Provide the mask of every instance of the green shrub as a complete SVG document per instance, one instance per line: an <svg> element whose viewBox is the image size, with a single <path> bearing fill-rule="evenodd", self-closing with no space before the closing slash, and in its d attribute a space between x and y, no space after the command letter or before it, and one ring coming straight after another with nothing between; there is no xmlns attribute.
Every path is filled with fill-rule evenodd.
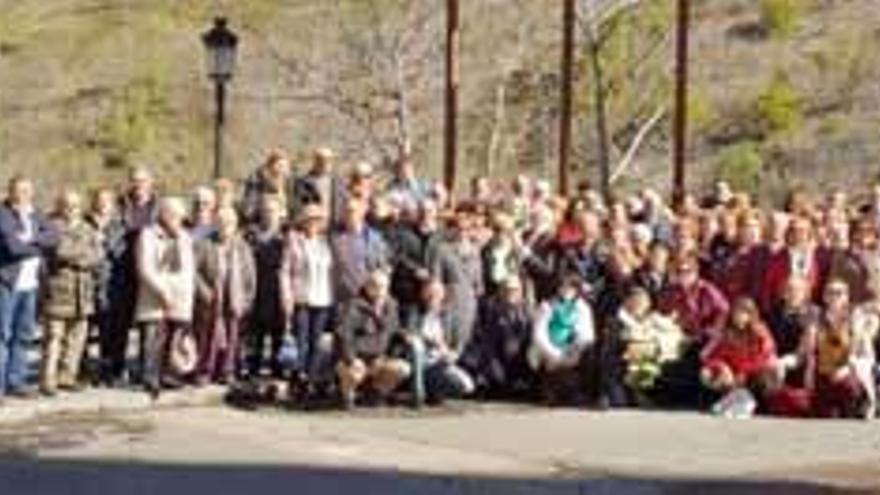
<svg viewBox="0 0 880 495"><path fill-rule="evenodd" d="M730 183L734 188L754 193L758 190L764 165L764 161L758 143L747 141L726 147L720 152L715 163L715 173L717 177Z"/></svg>
<svg viewBox="0 0 880 495"><path fill-rule="evenodd" d="M770 132L785 133L796 130L804 121L803 102L802 97L785 75L777 75L759 96L757 103L757 112L764 125Z"/></svg>
<svg viewBox="0 0 880 495"><path fill-rule="evenodd" d="M761 0L760 4L762 21L763 24L773 36L786 37L790 36L796 32L807 9L808 0Z"/></svg>

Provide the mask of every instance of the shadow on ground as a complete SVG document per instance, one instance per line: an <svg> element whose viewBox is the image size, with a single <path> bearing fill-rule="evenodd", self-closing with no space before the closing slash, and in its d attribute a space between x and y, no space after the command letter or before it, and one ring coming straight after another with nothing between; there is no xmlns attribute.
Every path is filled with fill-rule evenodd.
<svg viewBox="0 0 880 495"><path fill-rule="evenodd" d="M103 461L84 461L36 460L8 457L0 459L0 485L3 493L26 493L32 495L89 495L101 493L117 495L185 495L249 493L267 495L355 493L359 495L386 494L451 495L537 494L545 495L649 495L708 494L841 495L878 493L866 491L847 490L813 484L789 482L751 482L720 480L641 479L610 476L571 476L560 479L439 476L388 471L373 471L346 469L329 469L305 466L181 465L143 464Z"/></svg>

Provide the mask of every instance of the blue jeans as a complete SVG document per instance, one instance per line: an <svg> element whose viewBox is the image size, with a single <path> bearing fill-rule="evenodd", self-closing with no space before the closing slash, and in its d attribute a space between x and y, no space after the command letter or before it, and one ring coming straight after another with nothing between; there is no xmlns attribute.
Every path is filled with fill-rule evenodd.
<svg viewBox="0 0 880 495"><path fill-rule="evenodd" d="M423 340L419 338L414 341L410 351L411 352L413 405L420 408L425 402L441 402L447 399L455 399L463 397L473 392L474 388L473 380L465 370L456 364L440 360L429 360L427 354Z"/></svg>
<svg viewBox="0 0 880 495"><path fill-rule="evenodd" d="M320 381L323 369L323 361L319 346L322 335L332 330L332 307L317 307L300 305L295 308L293 326L294 333L296 337L299 354L299 362L298 371L308 376L310 380L316 380Z"/></svg>
<svg viewBox="0 0 880 495"><path fill-rule="evenodd" d="M21 390L26 385L27 367L26 352L34 337L37 299L37 291L15 291L0 283L0 397L10 391Z"/></svg>

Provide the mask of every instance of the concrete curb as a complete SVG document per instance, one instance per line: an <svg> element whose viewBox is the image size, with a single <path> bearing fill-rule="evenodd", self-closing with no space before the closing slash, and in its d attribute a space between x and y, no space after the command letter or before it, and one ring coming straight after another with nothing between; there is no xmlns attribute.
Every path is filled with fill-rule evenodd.
<svg viewBox="0 0 880 495"><path fill-rule="evenodd" d="M113 413L139 411L153 409L205 406L220 403L227 392L227 388L219 386L208 386L200 388L188 388L181 390L164 392L155 402L144 392L139 390L91 389L79 393L63 394L53 398L39 398L23 400L7 398L0 407L0 426L36 420L48 416L97 413Z"/></svg>

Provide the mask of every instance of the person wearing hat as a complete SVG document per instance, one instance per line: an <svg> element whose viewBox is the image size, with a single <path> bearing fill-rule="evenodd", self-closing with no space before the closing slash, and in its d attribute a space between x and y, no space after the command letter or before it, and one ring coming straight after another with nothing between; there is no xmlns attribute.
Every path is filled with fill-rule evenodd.
<svg viewBox="0 0 880 495"><path fill-rule="evenodd" d="M510 276L502 283L497 294L483 299L479 312L477 328L462 360L463 364L474 376L481 389L490 397L506 398L520 396L531 391L535 375L528 365L527 354L531 340L533 313L525 297L522 280L516 276Z"/></svg>
<svg viewBox="0 0 880 495"><path fill-rule="evenodd" d="M409 377L411 369L407 361L389 356L390 344L393 338L400 335L401 331L396 304L389 292L390 279L385 271L378 269L369 273L358 296L343 305L335 338L336 360L336 373L339 380L343 405L347 408L354 407L358 392L367 383L379 400L385 399Z"/></svg>
<svg viewBox="0 0 880 495"><path fill-rule="evenodd" d="M312 165L306 174L298 178L295 183L294 202L294 213L300 212L308 205L317 204L325 211L331 224L336 224L340 218L346 197L346 184L344 180L335 174L333 169L335 154L330 148L322 147L315 150L312 160Z"/></svg>
<svg viewBox="0 0 880 495"><path fill-rule="evenodd" d="M333 290L334 259L331 246L326 234L327 216L323 207L316 202L304 206L296 220L294 229L287 234L286 249L282 269L281 291L286 311L293 316L292 325L300 356L297 372L293 380L306 387L306 395L310 395L324 378L322 366L323 358L319 345L324 335L330 331L335 300Z"/></svg>

